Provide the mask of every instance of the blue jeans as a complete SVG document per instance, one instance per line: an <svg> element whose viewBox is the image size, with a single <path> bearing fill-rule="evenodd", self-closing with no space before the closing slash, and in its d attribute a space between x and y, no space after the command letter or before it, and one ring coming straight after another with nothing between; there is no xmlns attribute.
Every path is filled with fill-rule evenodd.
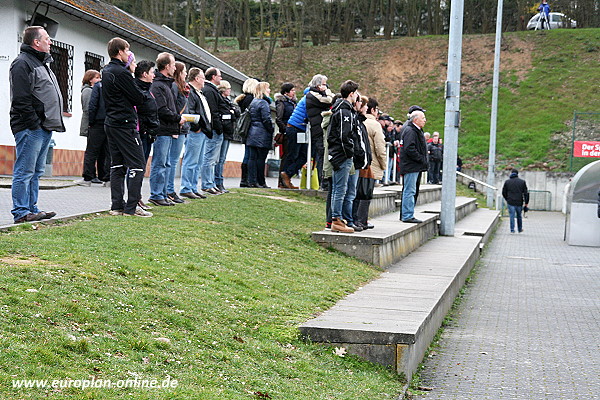
<svg viewBox="0 0 600 400"><path fill-rule="evenodd" d="M14 134L16 145L16 158L13 168L12 193L13 208L12 212L14 220L21 218L30 213L39 213L40 211L37 206L39 190L39 178L44 174L47 153L52 135L52 132L40 128L35 130L26 129Z"/></svg>
<svg viewBox="0 0 600 400"><path fill-rule="evenodd" d="M168 160L167 183L167 193L171 193L175 192L174 181L177 167L185 141L186 135L179 135L177 138L170 137L172 142L169 154Z"/></svg>
<svg viewBox="0 0 600 400"><path fill-rule="evenodd" d="M405 221L414 218L415 197L416 191L416 187L417 181L419 174L418 172L404 174L404 185L402 189L402 201L401 220Z"/></svg>
<svg viewBox="0 0 600 400"><path fill-rule="evenodd" d="M332 193L331 214L332 218L336 218L341 219L343 212L343 203L346 195L349 177L349 171L352 165L353 159L348 159L342 163L339 170L333 171L332 178L333 187L331 188Z"/></svg>
<svg viewBox="0 0 600 400"><path fill-rule="evenodd" d="M516 216L517 223L517 227L519 232L523 232L522 221L522 211L523 207L521 206L514 206L507 204L508 212L509 210L510 226L510 230L511 232L515 232L515 218Z"/></svg>
<svg viewBox="0 0 600 400"><path fill-rule="evenodd" d="M215 168L220 155L220 151L224 136L213 131L213 137L210 139L207 138L205 142L204 157L201 169L202 179L202 189L208 189L216 187L215 180Z"/></svg>
<svg viewBox="0 0 600 400"><path fill-rule="evenodd" d="M167 178L169 166L169 156L172 143L172 136L157 136L156 140L153 145L153 152L151 165L150 182L150 199L155 200L167 199Z"/></svg>
<svg viewBox="0 0 600 400"><path fill-rule="evenodd" d="M224 185L223 173L224 165L226 160L227 154L230 144L230 140L223 139L219 155L218 161L215 167L215 183L217 187L225 186Z"/></svg>
<svg viewBox="0 0 600 400"><path fill-rule="evenodd" d="M349 223L353 223L353 211L352 213L354 199L356 198L357 188L357 184L359 176L358 170L353 174L348 176L348 182L345 196L343 201L342 212L342 217Z"/></svg>
<svg viewBox="0 0 600 400"><path fill-rule="evenodd" d="M180 193L198 192L197 186L199 177L200 169L203 160L206 135L201 132L188 134L185 143L185 149L182 162L181 183Z"/></svg>

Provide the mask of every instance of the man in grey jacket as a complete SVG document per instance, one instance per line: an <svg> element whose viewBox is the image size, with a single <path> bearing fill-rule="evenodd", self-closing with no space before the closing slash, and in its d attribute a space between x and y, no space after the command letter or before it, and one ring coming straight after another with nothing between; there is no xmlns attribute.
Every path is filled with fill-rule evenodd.
<svg viewBox="0 0 600 400"><path fill-rule="evenodd" d="M31 222L54 217L57 213L49 211L45 212L38 209L37 204L39 189L39 178L44 173L47 154L53 131L64 132L65 128L62 119L63 101L57 79L48 65L53 61L50 52L51 40L45 29L39 26L32 26L25 29L20 54L11 64L9 74L11 99L10 122L16 145L16 158L13 168L12 194L13 206L12 212L15 223Z"/></svg>

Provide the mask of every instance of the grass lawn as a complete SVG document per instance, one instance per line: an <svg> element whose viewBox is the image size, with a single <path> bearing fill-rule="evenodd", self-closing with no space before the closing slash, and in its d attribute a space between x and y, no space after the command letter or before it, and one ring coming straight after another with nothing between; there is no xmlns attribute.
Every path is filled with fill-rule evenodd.
<svg viewBox="0 0 600 400"><path fill-rule="evenodd" d="M295 194L249 190L157 210L153 219L101 216L33 230L29 224L0 236L0 399L68 398L73 399L222 399L394 399L401 390L401 378L392 372L352 356L338 357L331 348L308 343L300 339L297 326L380 273L377 269L362 262L319 246L310 239L310 232L323 228L323 201ZM165 389L133 388L87 389L75 388L13 389L12 379L93 379L99 380L156 379L161 383L166 379L177 380L177 387Z"/></svg>

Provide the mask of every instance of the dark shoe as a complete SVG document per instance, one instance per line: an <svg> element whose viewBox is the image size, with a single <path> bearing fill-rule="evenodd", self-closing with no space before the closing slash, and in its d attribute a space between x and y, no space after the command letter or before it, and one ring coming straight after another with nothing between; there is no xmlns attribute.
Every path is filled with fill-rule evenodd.
<svg viewBox="0 0 600 400"><path fill-rule="evenodd" d="M202 199L206 199L208 197L198 192L194 192L192 193Z"/></svg>
<svg viewBox="0 0 600 400"><path fill-rule="evenodd" d="M270 189L270 187L265 184L258 184L257 187L259 188Z"/></svg>
<svg viewBox="0 0 600 400"><path fill-rule="evenodd" d="M27 222L33 222L38 221L44 218L46 214L47 213L41 212L37 213L30 213L16 220L14 220L14 223L17 224Z"/></svg>
<svg viewBox="0 0 600 400"><path fill-rule="evenodd" d="M242 163L241 166L241 176L240 187L249 187L247 180L248 172L248 168L247 164Z"/></svg>
<svg viewBox="0 0 600 400"><path fill-rule="evenodd" d="M420 223L424 222L420 220L413 217L413 218L406 220L402 220L402 222L409 223Z"/></svg>
<svg viewBox="0 0 600 400"><path fill-rule="evenodd" d="M93 178L91 181L91 183L98 184L102 184L105 183L101 180L97 178Z"/></svg>
<svg viewBox="0 0 600 400"><path fill-rule="evenodd" d="M225 193L229 193L229 191L222 185L218 186L217 187L217 188L220 192Z"/></svg>
<svg viewBox="0 0 600 400"><path fill-rule="evenodd" d="M359 232L363 231L363 230L362 226L356 225L358 224L350 223L346 225L350 228L353 228L355 232Z"/></svg>
<svg viewBox="0 0 600 400"><path fill-rule="evenodd" d="M332 224L331 222L326 222L326 226L325 229L327 230L331 230Z"/></svg>
<svg viewBox="0 0 600 400"><path fill-rule="evenodd" d="M374 227L374 225L368 222L367 222L366 226L364 225L362 225L366 228L364 229L373 229Z"/></svg>
<svg viewBox="0 0 600 400"><path fill-rule="evenodd" d="M147 205L141 200L138 201L138 206L144 210L147 211L152 209L153 208Z"/></svg>
<svg viewBox="0 0 600 400"><path fill-rule="evenodd" d="M46 212L42 212L44 215L40 218L43 219L50 219L56 216L57 215L56 212L48 211Z"/></svg>
<svg viewBox="0 0 600 400"><path fill-rule="evenodd" d="M157 206L169 206L174 205L164 199L159 199L157 200L153 199L149 199L148 201L153 204Z"/></svg>
<svg viewBox="0 0 600 400"><path fill-rule="evenodd" d="M181 196L184 197L191 199L199 199L201 198L191 192L187 192L183 193L180 193Z"/></svg>
<svg viewBox="0 0 600 400"><path fill-rule="evenodd" d="M217 195L221 194L217 189L213 188L208 188L210 189L202 189L202 191L208 194L213 195Z"/></svg>
<svg viewBox="0 0 600 400"><path fill-rule="evenodd" d="M170 200L175 203L181 204L186 202L178 196L175 192L172 193L168 193L167 195Z"/></svg>

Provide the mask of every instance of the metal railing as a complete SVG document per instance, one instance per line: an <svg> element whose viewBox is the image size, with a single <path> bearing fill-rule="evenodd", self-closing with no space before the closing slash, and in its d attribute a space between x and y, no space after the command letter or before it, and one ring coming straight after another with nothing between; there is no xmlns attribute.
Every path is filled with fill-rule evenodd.
<svg viewBox="0 0 600 400"><path fill-rule="evenodd" d="M459 171L456 171L457 176L461 176L465 178L492 190L495 192L495 202L496 210L504 209L503 208L503 200L500 192L497 187L495 187L486 183L475 178L465 174Z"/></svg>

